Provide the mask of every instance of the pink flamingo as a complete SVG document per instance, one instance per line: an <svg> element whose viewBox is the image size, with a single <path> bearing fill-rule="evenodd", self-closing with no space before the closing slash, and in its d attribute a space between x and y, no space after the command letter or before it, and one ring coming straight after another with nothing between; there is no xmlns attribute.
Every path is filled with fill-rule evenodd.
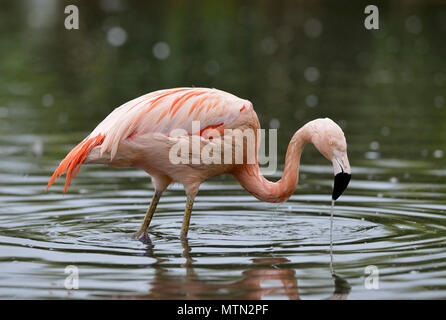
<svg viewBox="0 0 446 320"><path fill-rule="evenodd" d="M300 158L305 145L310 141L332 163L335 175L332 199L336 200L346 189L351 177L351 172L347 154L347 145L342 129L330 119L317 119L307 123L294 134L288 146L283 177L277 182L268 181L261 173L257 161L259 142L258 135L255 141L255 163L248 163L245 156L242 163L207 164L173 163L169 158L169 151L180 139L198 137L201 148L224 138L226 129L255 130L260 129L260 124L251 102L237 97L221 90L204 88L175 88L152 92L130 101L115 109L94 129L92 133L71 150L55 171L47 186L47 190L62 174L66 173L65 193L72 179L77 173L82 163L103 164L118 167L135 167L146 171L151 177L155 192L142 224L135 237L147 236L147 231L161 195L172 182L178 182L184 185L187 199L181 234L184 239L187 235L194 199L201 183L210 177L226 173L231 175L249 192L260 200L270 202L282 202L287 200L297 187L298 181ZM184 136L170 136L174 129L184 129ZM193 121L199 121L199 131L193 132ZM248 146L246 142L243 146L245 152Z"/></svg>

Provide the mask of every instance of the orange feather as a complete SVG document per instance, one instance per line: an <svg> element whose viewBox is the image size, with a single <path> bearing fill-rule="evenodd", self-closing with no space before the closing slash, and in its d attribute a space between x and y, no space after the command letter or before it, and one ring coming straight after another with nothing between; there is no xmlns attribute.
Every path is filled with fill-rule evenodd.
<svg viewBox="0 0 446 320"><path fill-rule="evenodd" d="M64 189L65 194L70 184L72 179L76 176L82 164L89 153L95 146L101 145L104 140L105 135L99 134L98 136L90 138L85 139L72 149L65 158L61 162L58 167L53 174L46 188L47 191L51 186L62 174L66 173L66 181Z"/></svg>

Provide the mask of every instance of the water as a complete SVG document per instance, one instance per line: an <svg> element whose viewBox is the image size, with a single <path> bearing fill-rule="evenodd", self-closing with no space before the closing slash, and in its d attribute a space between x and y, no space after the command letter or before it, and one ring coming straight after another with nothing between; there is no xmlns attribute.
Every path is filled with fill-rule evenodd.
<svg viewBox="0 0 446 320"><path fill-rule="evenodd" d="M353 298L444 298L446 269L444 241L446 237L444 183L413 185L411 181L367 180L370 171L382 174L388 169L354 166L354 177L348 190L336 203L333 230L333 257L330 256L330 184L332 179L329 166L303 165L303 184L287 203L278 205L260 203L229 178L219 178L209 181L202 186L194 207L188 241L183 243L179 238L185 201L184 193L180 186L172 186L162 197L150 229L150 243L145 244L133 239L154 191L145 173L135 170L83 167L67 195L62 195L63 184L59 183L48 193L43 192L49 172L57 163L51 155L39 158L26 152L35 137L23 136L11 143L9 138L2 139L3 150L12 150L8 158L1 161L0 254L0 297L5 298L97 298L101 297L174 298L282 298L322 299L334 296L335 282L331 275L331 260L335 274L351 287L350 291L334 297ZM424 180L434 180L438 173L403 161L397 166ZM68 264L79 267L79 290L66 290L63 284L67 275L63 272ZM363 286L366 279L365 268L370 265L378 266L379 273L379 290L368 290ZM64 149L48 139L43 139L48 149Z"/></svg>
<svg viewBox="0 0 446 320"><path fill-rule="evenodd" d="M333 199L331 203L330 214L330 269L332 273L334 273L333 264L333 237L334 219L334 206L335 202Z"/></svg>
<svg viewBox="0 0 446 320"><path fill-rule="evenodd" d="M369 33L358 27L355 14L364 8L330 8L313 4L300 11L288 5L271 7L266 2L250 8L231 1L225 8L202 4L193 12L179 5L165 4L157 11L152 4L125 3L119 11L86 3L79 10L86 13L79 33L68 33L57 21L63 21L63 11L57 4L58 19L38 27L38 17L29 22L31 6L10 2L0 14L0 22L9 35L0 37L0 242L0 298L124 298L213 299L217 298L282 299L409 299L446 298L446 164L444 156L446 143L445 110L445 8L421 1L407 12L399 7L383 7L380 16L387 17L379 33ZM61 180L46 193L45 187L54 169L71 147L85 137L114 107L147 91L185 85L216 87L252 100L263 127L278 127L279 171L269 179L279 179L288 141L297 128L313 118L328 116L340 124L346 133L353 181L335 205L332 234L330 230L332 167L311 145L304 149L299 187L291 198L284 204L266 204L253 198L228 176L216 177L203 184L196 199L187 241L179 238L186 197L180 185L172 185L161 198L150 228L150 242L143 243L134 239L154 191L148 176L139 170L84 166L64 196ZM128 34L120 48L107 41L107 30L118 25ZM76 266L79 272L79 289L66 290L66 266ZM371 279L365 268L375 265L379 273L379 289L366 289ZM323 28L319 36L313 28L317 24Z"/></svg>

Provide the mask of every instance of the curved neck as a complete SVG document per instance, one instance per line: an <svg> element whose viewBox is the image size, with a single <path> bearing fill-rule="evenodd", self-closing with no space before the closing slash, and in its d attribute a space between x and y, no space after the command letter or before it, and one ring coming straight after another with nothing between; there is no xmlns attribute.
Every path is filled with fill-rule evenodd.
<svg viewBox="0 0 446 320"><path fill-rule="evenodd" d="M299 169L301 154L307 142L309 142L311 137L307 126L304 126L297 131L293 136L289 144L286 155L284 172L281 179L276 182L268 181L261 173L258 164L245 165L238 171L233 175L245 189L260 200L268 202L281 202L285 201L290 197L297 187L299 175Z"/></svg>

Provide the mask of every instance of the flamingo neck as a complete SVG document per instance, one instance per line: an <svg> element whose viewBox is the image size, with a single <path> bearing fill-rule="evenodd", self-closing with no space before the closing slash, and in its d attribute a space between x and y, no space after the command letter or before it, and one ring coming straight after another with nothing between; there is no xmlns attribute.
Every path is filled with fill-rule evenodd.
<svg viewBox="0 0 446 320"><path fill-rule="evenodd" d="M306 125L297 131L293 136L289 144L286 155L284 171L281 179L276 182L269 181L263 176L257 163L256 164L244 165L243 168L234 175L235 177L244 188L253 195L260 200L268 202L284 202L290 197L295 190L298 184L300 160L302 152L305 146L310 140L311 136L310 131Z"/></svg>

